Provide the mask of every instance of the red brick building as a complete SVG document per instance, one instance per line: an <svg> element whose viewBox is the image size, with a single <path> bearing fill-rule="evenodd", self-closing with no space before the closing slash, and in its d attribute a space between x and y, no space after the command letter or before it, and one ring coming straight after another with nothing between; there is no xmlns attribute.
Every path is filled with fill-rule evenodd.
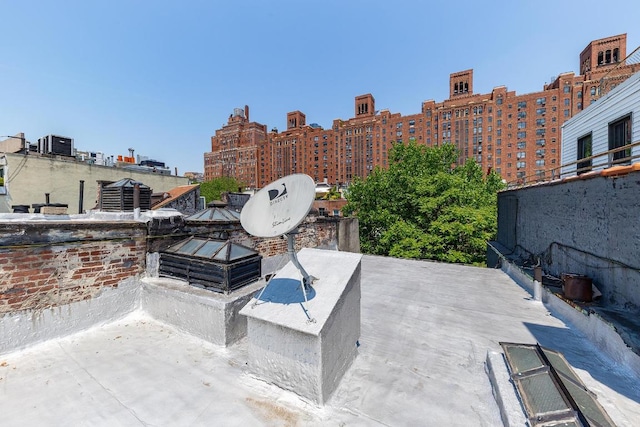
<svg viewBox="0 0 640 427"><path fill-rule="evenodd" d="M370 93L355 98L354 118L334 120L331 129L325 129L315 124L307 125L305 113L295 111L287 114L287 129L281 132L274 129L267 134L264 125L248 122L248 107L243 115L235 112L225 126L212 137L212 153L205 153L205 179L226 175L234 176L252 187L260 187L280 177L293 173L306 173L318 182L349 183L355 176L366 177L376 166L387 167L387 152L392 144L413 141L430 146L452 143L460 150L460 163L472 157L487 171L493 169L508 181L532 181L551 178L551 170L559 165L562 124L640 68L640 64L626 64L626 33L590 42L580 55L580 74L564 73L537 92L519 95L503 86L496 87L488 94L475 94L473 88L473 69L451 73L449 80L449 98L438 103L433 100L423 101L420 113L405 116L385 110L376 111L374 98Z"/></svg>
<svg viewBox="0 0 640 427"><path fill-rule="evenodd" d="M222 129L217 130L211 138L211 152L205 153L204 158L204 169L205 181L209 181L214 178L226 176L235 178L244 183L257 183L258 171L263 168L262 163L258 161L260 149L265 146L267 130L265 125L249 121L249 107L245 105L244 109L236 108L229 117L228 122Z"/></svg>

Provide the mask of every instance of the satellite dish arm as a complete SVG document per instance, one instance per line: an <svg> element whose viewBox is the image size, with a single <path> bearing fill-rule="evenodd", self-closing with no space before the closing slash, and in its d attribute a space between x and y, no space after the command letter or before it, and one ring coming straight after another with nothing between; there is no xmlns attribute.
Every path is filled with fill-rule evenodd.
<svg viewBox="0 0 640 427"><path fill-rule="evenodd" d="M301 273L303 277L303 284L306 291L311 287L312 283L315 278L309 275L298 261L294 246L294 236L295 232L292 231L286 234L287 238L287 248L290 258L294 265Z"/></svg>

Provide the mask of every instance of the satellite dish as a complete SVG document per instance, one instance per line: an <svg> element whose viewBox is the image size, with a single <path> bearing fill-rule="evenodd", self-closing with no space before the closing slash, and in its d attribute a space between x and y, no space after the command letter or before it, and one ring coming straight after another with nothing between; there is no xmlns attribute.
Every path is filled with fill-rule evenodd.
<svg viewBox="0 0 640 427"><path fill-rule="evenodd" d="M242 209L240 221L243 227L249 234L259 237L267 238L283 235L295 230L308 214L315 198L315 183L311 177L305 174L292 174L279 179L271 183L252 196Z"/></svg>
<svg viewBox="0 0 640 427"><path fill-rule="evenodd" d="M315 197L315 183L310 176L303 174L292 174L279 179L268 185L250 198L241 211L241 223L244 229L250 234L258 237L269 238L283 235L287 235L287 251L292 262L302 275L302 289L305 302L307 302L307 291L312 290L311 285L316 278L308 274L299 262L294 249L294 236L297 232L297 228L310 211ZM270 279L256 299L255 305L269 285ZM303 309L310 322L316 321L311 318L303 305Z"/></svg>

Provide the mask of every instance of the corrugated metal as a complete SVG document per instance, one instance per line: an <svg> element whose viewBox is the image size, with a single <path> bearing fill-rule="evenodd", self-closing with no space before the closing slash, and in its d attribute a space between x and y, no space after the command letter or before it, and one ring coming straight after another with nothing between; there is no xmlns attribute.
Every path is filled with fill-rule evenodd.
<svg viewBox="0 0 640 427"><path fill-rule="evenodd" d="M632 142L640 141L640 122L638 122L640 115L640 72L633 75L606 95L577 115L565 122L562 128L561 164L567 164L577 160L577 142L579 138L592 133L592 150L594 156L609 150L608 143L608 128L609 124L630 114L632 115ZM562 169L563 175L575 173L577 165L572 165ZM632 155L640 154L640 147L634 147ZM595 159L594 165L602 160Z"/></svg>

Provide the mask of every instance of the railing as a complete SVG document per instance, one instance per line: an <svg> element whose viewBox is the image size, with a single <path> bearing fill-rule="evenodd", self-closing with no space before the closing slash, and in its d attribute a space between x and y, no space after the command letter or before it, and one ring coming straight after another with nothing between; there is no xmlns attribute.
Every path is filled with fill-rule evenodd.
<svg viewBox="0 0 640 427"><path fill-rule="evenodd" d="M568 163L544 170L542 175L538 174L525 176L512 181L508 182L508 187L518 186L527 184L560 179L566 176L573 175L579 175L591 171L604 169L619 165L628 165L640 161L640 153L636 154L632 154L634 147L640 147L640 141L626 145ZM615 153L628 152L628 154L616 159ZM562 170L575 165L577 169L563 172ZM588 162L592 163L587 166L579 166Z"/></svg>

